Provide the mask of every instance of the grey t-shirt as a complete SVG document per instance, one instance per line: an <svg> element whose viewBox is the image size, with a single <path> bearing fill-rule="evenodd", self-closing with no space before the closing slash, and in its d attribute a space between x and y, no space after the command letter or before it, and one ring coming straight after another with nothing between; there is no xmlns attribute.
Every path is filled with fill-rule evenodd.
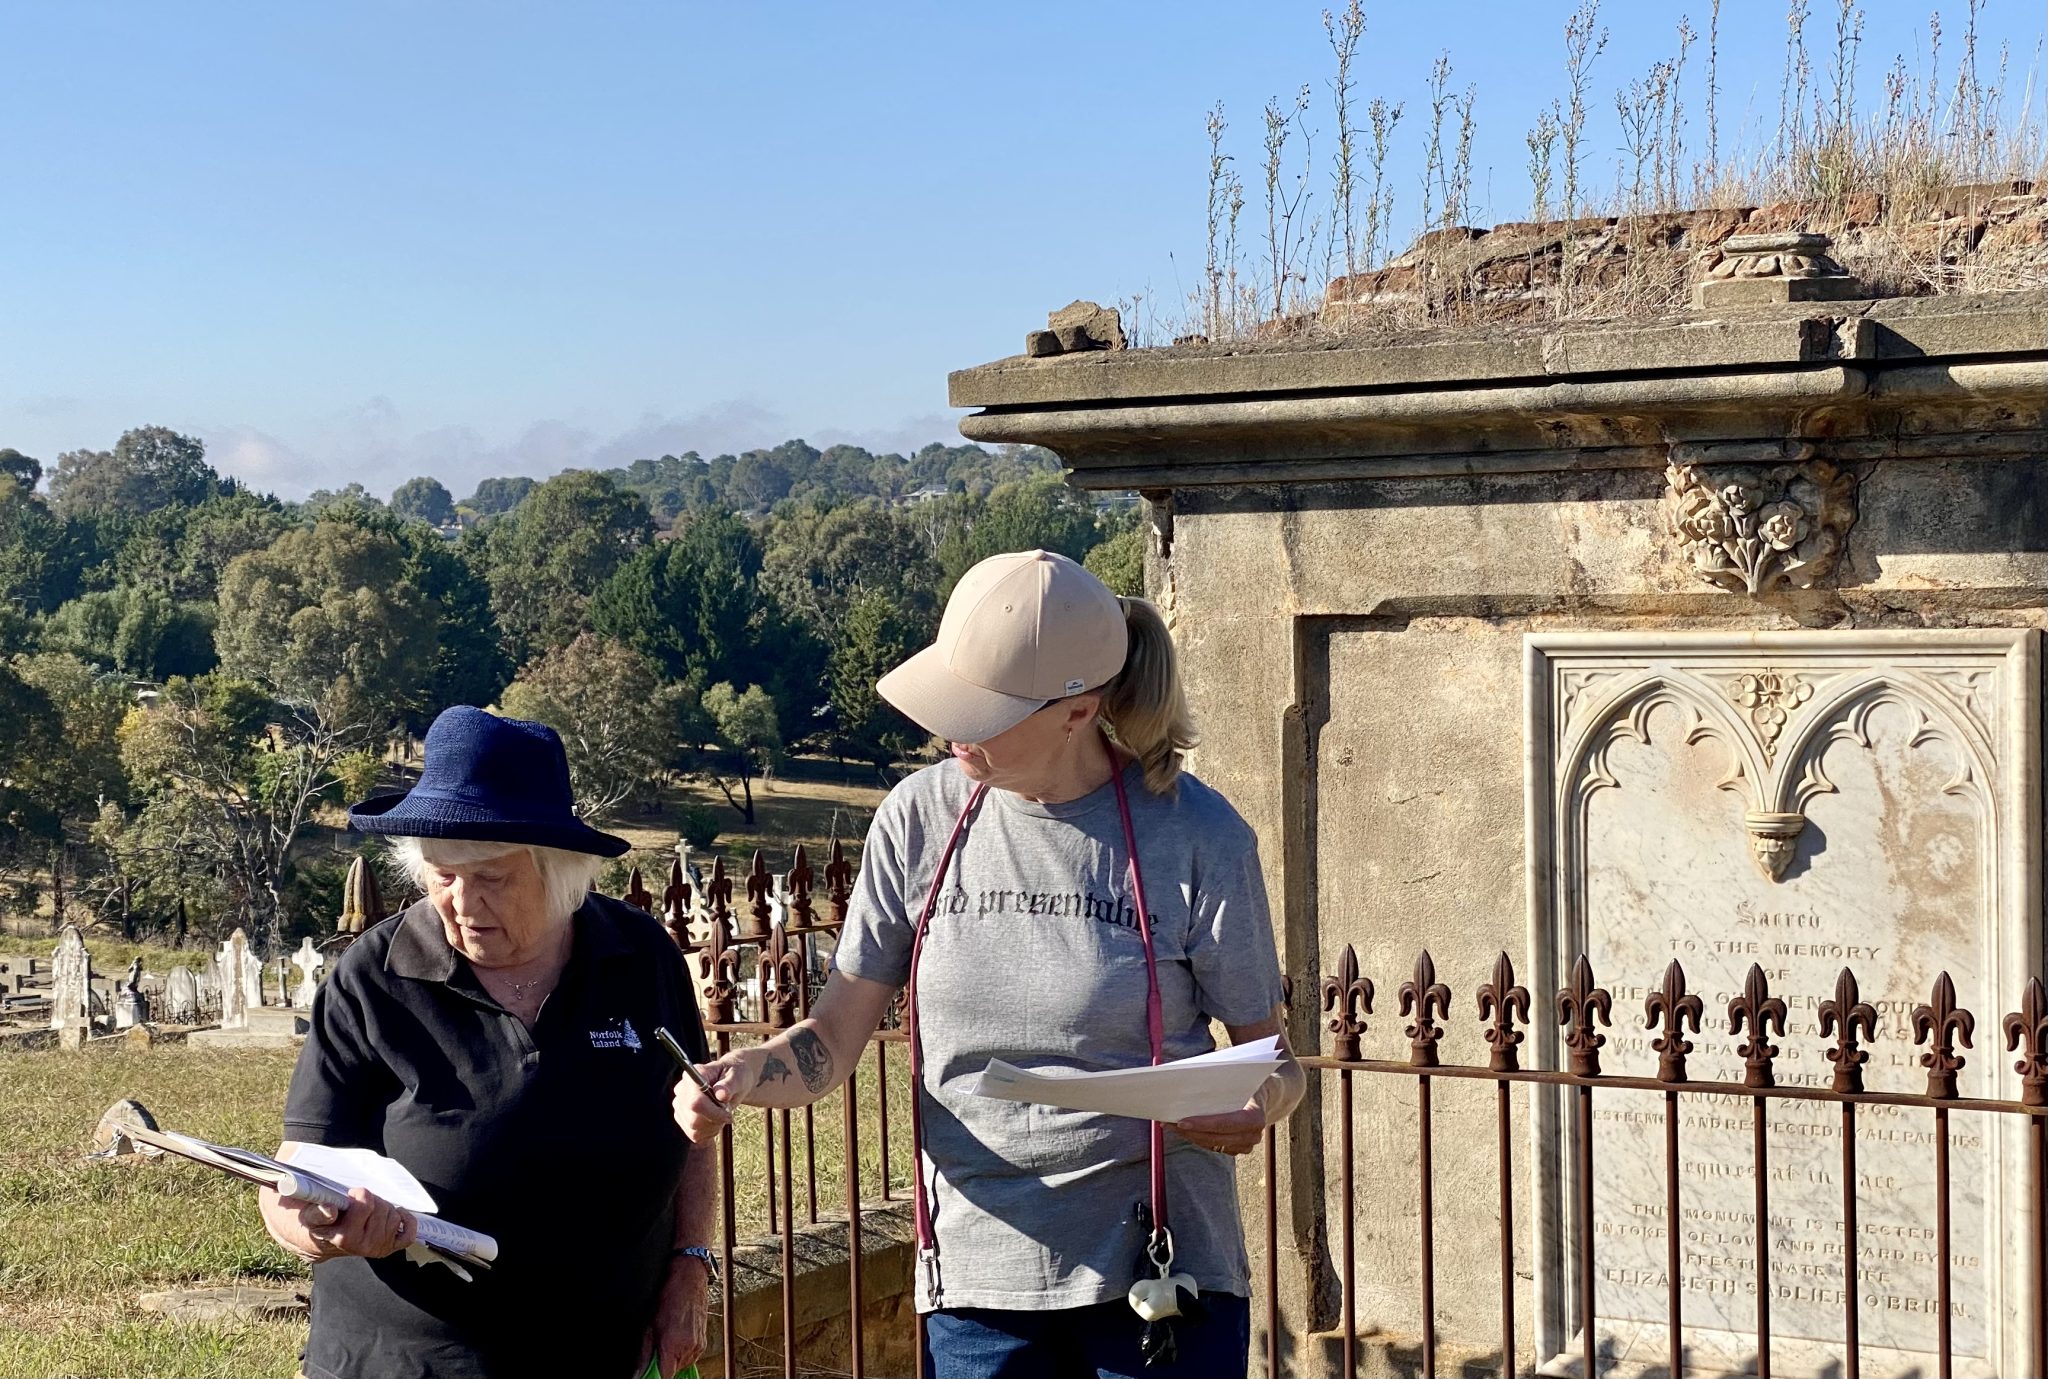
<svg viewBox="0 0 2048 1379"><path fill-rule="evenodd" d="M1134 1280L1142 1239L1133 1208L1149 1196L1148 1122L971 1096L961 1089L995 1057L1025 1068L1118 1069L1149 1064L1144 950L1131 900L1127 851L1112 783L1080 799L1050 806L992 789L963 835L925 941L919 973L919 1019L924 1058L925 1173L940 1250L938 1300L919 1277L917 1307L1057 1309L1121 1298ZM1152 795L1135 765L1125 775L1155 944L1168 1060L1211 1050L1210 1020L1238 1026L1267 1018L1282 996L1276 952L1253 833L1221 795L1186 774L1172 796ZM876 814L835 965L848 974L897 986L908 977L912 934L950 833L974 786L950 758L899 783ZM1248 1272L1231 1159L1168 1133L1168 1206L1180 1270L1192 1273L1203 1289L1249 1295Z"/></svg>

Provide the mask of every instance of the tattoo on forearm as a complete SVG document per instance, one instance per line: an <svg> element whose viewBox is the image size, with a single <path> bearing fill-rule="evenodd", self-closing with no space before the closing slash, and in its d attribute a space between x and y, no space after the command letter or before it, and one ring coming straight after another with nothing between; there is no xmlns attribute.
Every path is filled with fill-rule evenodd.
<svg viewBox="0 0 2048 1379"><path fill-rule="evenodd" d="M795 1058L805 1086L812 1093L821 1093L830 1081L832 1058L830 1050L821 1038L812 1030L799 1028L789 1036L789 1048Z"/></svg>
<svg viewBox="0 0 2048 1379"><path fill-rule="evenodd" d="M760 1083L788 1080L792 1075L790 1067L779 1057L770 1054L763 1063L760 1079Z"/></svg>

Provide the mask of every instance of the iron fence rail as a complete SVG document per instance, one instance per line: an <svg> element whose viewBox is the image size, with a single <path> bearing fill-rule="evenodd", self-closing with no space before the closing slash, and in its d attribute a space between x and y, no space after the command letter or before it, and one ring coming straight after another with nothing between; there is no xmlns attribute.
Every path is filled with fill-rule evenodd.
<svg viewBox="0 0 2048 1379"><path fill-rule="evenodd" d="M1455 1002L1426 951L1396 994L1409 1054L1405 1060L1362 1056L1377 991L1348 944L1316 986L1332 1051L1302 1054L1320 1099L1336 1084L1340 1365L1346 1379L1359 1373L1356 1094L1358 1079L1413 1082L1417 1216L1415 1317L1376 1319L1393 1327L1414 1322L1423 1374L1438 1372L1435 1082L1491 1084L1499 1212L1497 1373L1521 1373L1525 1333L1517 1311L1514 1243L1516 1087L1565 1097L1570 1105L1568 1200L1577 1357L1588 1376L1600 1373L1602 1335L1596 1311L1595 1099L1621 1092L1656 1093L1661 1103L1668 1372L1685 1372L1685 1261L1679 1238L1683 1102L1713 1097L1747 1106L1754 1214L1755 1366L1760 1379L1773 1373L1771 1187L1771 1108L1798 1101L1839 1107L1843 1258L1841 1373L1859 1379L1863 1347L1858 1262L1857 1112L1864 1107L1913 1108L1930 1116L1935 1206L1938 1374L1954 1373L1951 1116L2019 1118L2027 1145L2024 1311L2029 1373L2048 1375L2048 1037L2048 989L2032 978L1998 1028L2021 1084L2018 1100L1959 1095L1958 1076L1978 1029L1944 972L1910 1019L1925 1091L1870 1089L1863 1078L1880 1022L1849 967L1817 1010L1830 1075L1826 1086L1780 1082L1777 1073L1788 1007L1756 966L1722 1012L1711 1012L1674 961L1645 998L1640 1026L1659 1062L1654 1077L1606 1073L1600 1054L1616 1021L1615 1001L1583 956L1547 1001L1520 984L1504 952L1471 1002L1488 1052L1485 1064L1445 1064L1438 1055ZM824 977L819 947L843 926L855 871L835 844L820 887L803 848L779 879L756 853L738 907L722 859L701 882L676 863L658 900L634 873L626 898L659 914L700 975L708 1031L719 1052L788 1029L806 1015ZM871 1041L876 1077L865 1090L858 1072L841 1091L843 1214L849 1236L847 1373L864 1376L867 1350L860 1226L863 1201L893 1201L889 1047L901 1041L900 1003ZM766 1372L799 1373L796 1156L801 1152L805 1224L821 1221L816 1108L762 1112L767 1235L780 1237L780 1352ZM1264 1136L1262 1206L1264 1358L1270 1376L1290 1372L1281 1283L1280 1127ZM749 1224L736 1219L734 1125L721 1137L723 1354L737 1373L732 1251ZM1743 1065L1740 1081L1693 1079L1687 1063L1703 1030L1733 1036ZM1523 1067L1525 1037L1540 1019L1562 1033L1563 1068ZM874 1098L879 1174L862 1183L860 1142L864 1091Z"/></svg>

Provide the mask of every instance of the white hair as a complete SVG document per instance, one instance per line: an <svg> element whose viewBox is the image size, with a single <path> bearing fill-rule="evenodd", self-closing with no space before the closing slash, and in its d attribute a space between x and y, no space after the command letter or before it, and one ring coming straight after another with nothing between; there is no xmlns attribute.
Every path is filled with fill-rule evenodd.
<svg viewBox="0 0 2048 1379"><path fill-rule="evenodd" d="M423 890L427 887L427 873L434 868L468 866L522 851L530 855L543 883L550 920L566 920L578 909L591 891L604 859L590 854L542 846L500 842L400 836L393 839L394 862Z"/></svg>

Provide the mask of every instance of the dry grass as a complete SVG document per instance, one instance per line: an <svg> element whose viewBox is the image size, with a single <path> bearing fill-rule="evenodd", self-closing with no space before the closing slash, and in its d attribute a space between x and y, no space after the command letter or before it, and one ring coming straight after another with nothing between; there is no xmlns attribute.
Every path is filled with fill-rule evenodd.
<svg viewBox="0 0 2048 1379"><path fill-rule="evenodd" d="M247 1187L177 1160L85 1161L92 1129L103 1109L122 1096L140 1100L166 1125L212 1139L269 1148L280 1138L279 1117L294 1057L290 1051L210 1051L173 1044L146 1051L96 1048L85 1053L0 1054L5 1111L0 1116L0 1375L283 1376L294 1375L304 1327L293 1323L174 1323L138 1307L138 1294L163 1288L304 1279L307 1271L263 1234ZM767 1232L768 1193L762 1116L749 1115L736 1134L735 1209L742 1238ZM822 1216L844 1207L843 1094L835 1093L815 1110L818 1207ZM859 1076L863 1196L871 1204L881 1195L879 1122L872 1051ZM907 1066L899 1050L891 1058L892 1177L899 1192L908 1181ZM791 1115L798 1221L808 1219L803 1115Z"/></svg>
<svg viewBox="0 0 2048 1379"><path fill-rule="evenodd" d="M1927 225L1953 213L1957 188L2048 184L2048 137L2032 67L2016 73L2013 53L1980 51L1979 21L1992 0L1951 2L1947 29L1937 9L1911 63L1902 53L1883 71L1882 100L1873 110L1857 74L1864 57L1864 8L1853 0L1789 0L1775 121L1726 137L1721 127L1723 41L1734 70L1750 70L1770 36L1724 34L1720 0L1706 0L1706 34L1675 15L1668 53L1640 74L1595 74L1608 40L1599 0L1582 0L1562 24L1557 97L1537 102L1526 137L1531 220L1592 218L1567 235L1555 283L1532 304L1545 320L1639 317L1682 306L1689 283L1682 263L1600 272L1607 259L1648 245L1658 219L1687 210L1802 203L1801 228L1830 232L1854 224L1859 233L1837 246L1845 266L1886 295L2012 290L2048 283L2048 255L2004 240L1958 246ZM1405 105L1378 94L1361 103L1351 67L1367 17L1357 0L1322 21L1332 50L1330 186L1309 191L1314 130L1298 110L1279 133L1270 107L1263 158L1266 244L1247 253L1237 232L1244 199L1220 103L1206 114L1209 190L1204 280L1179 311L1141 302L1139 344L1289 341L1472 322L1477 292L1458 251L1470 210L1474 90L1456 91L1448 51L1434 61L1421 120L1422 194L1409 222L1418 247L1390 260L1381 249L1393 215L1384 169ZM1335 281L1392 265L1421 266L1429 285L1409 299L1343 315L1333 328L1314 308ZM1611 108L1611 129L1588 125Z"/></svg>
<svg viewBox="0 0 2048 1379"><path fill-rule="evenodd" d="M693 805L713 810L721 833L709 852L725 856L729 867L744 870L756 848L772 868L785 869L798 844L806 846L815 868L820 869L834 837L845 844L850 859L855 861L873 815L886 793L869 772L864 779L856 767L843 781L834 764L803 758L789 763L775 779L754 782L755 824L749 828L713 785L693 782L665 795L658 813L618 816L605 825L644 851L661 854L664 866L678 837L683 809ZM698 861L708 867L709 853L698 853Z"/></svg>
<svg viewBox="0 0 2048 1379"><path fill-rule="evenodd" d="M227 1142L274 1145L292 1058L288 1052L207 1052L170 1046L143 1052L112 1048L83 1054L0 1054L6 1111L0 1118L0 1375L292 1375L302 1341L301 1328L285 1323L203 1326L170 1322L139 1309L137 1294L170 1287L303 1278L304 1269L262 1232L246 1190L195 1166L145 1160L83 1161L92 1128L105 1107L123 1096L137 1097L166 1124Z"/></svg>

